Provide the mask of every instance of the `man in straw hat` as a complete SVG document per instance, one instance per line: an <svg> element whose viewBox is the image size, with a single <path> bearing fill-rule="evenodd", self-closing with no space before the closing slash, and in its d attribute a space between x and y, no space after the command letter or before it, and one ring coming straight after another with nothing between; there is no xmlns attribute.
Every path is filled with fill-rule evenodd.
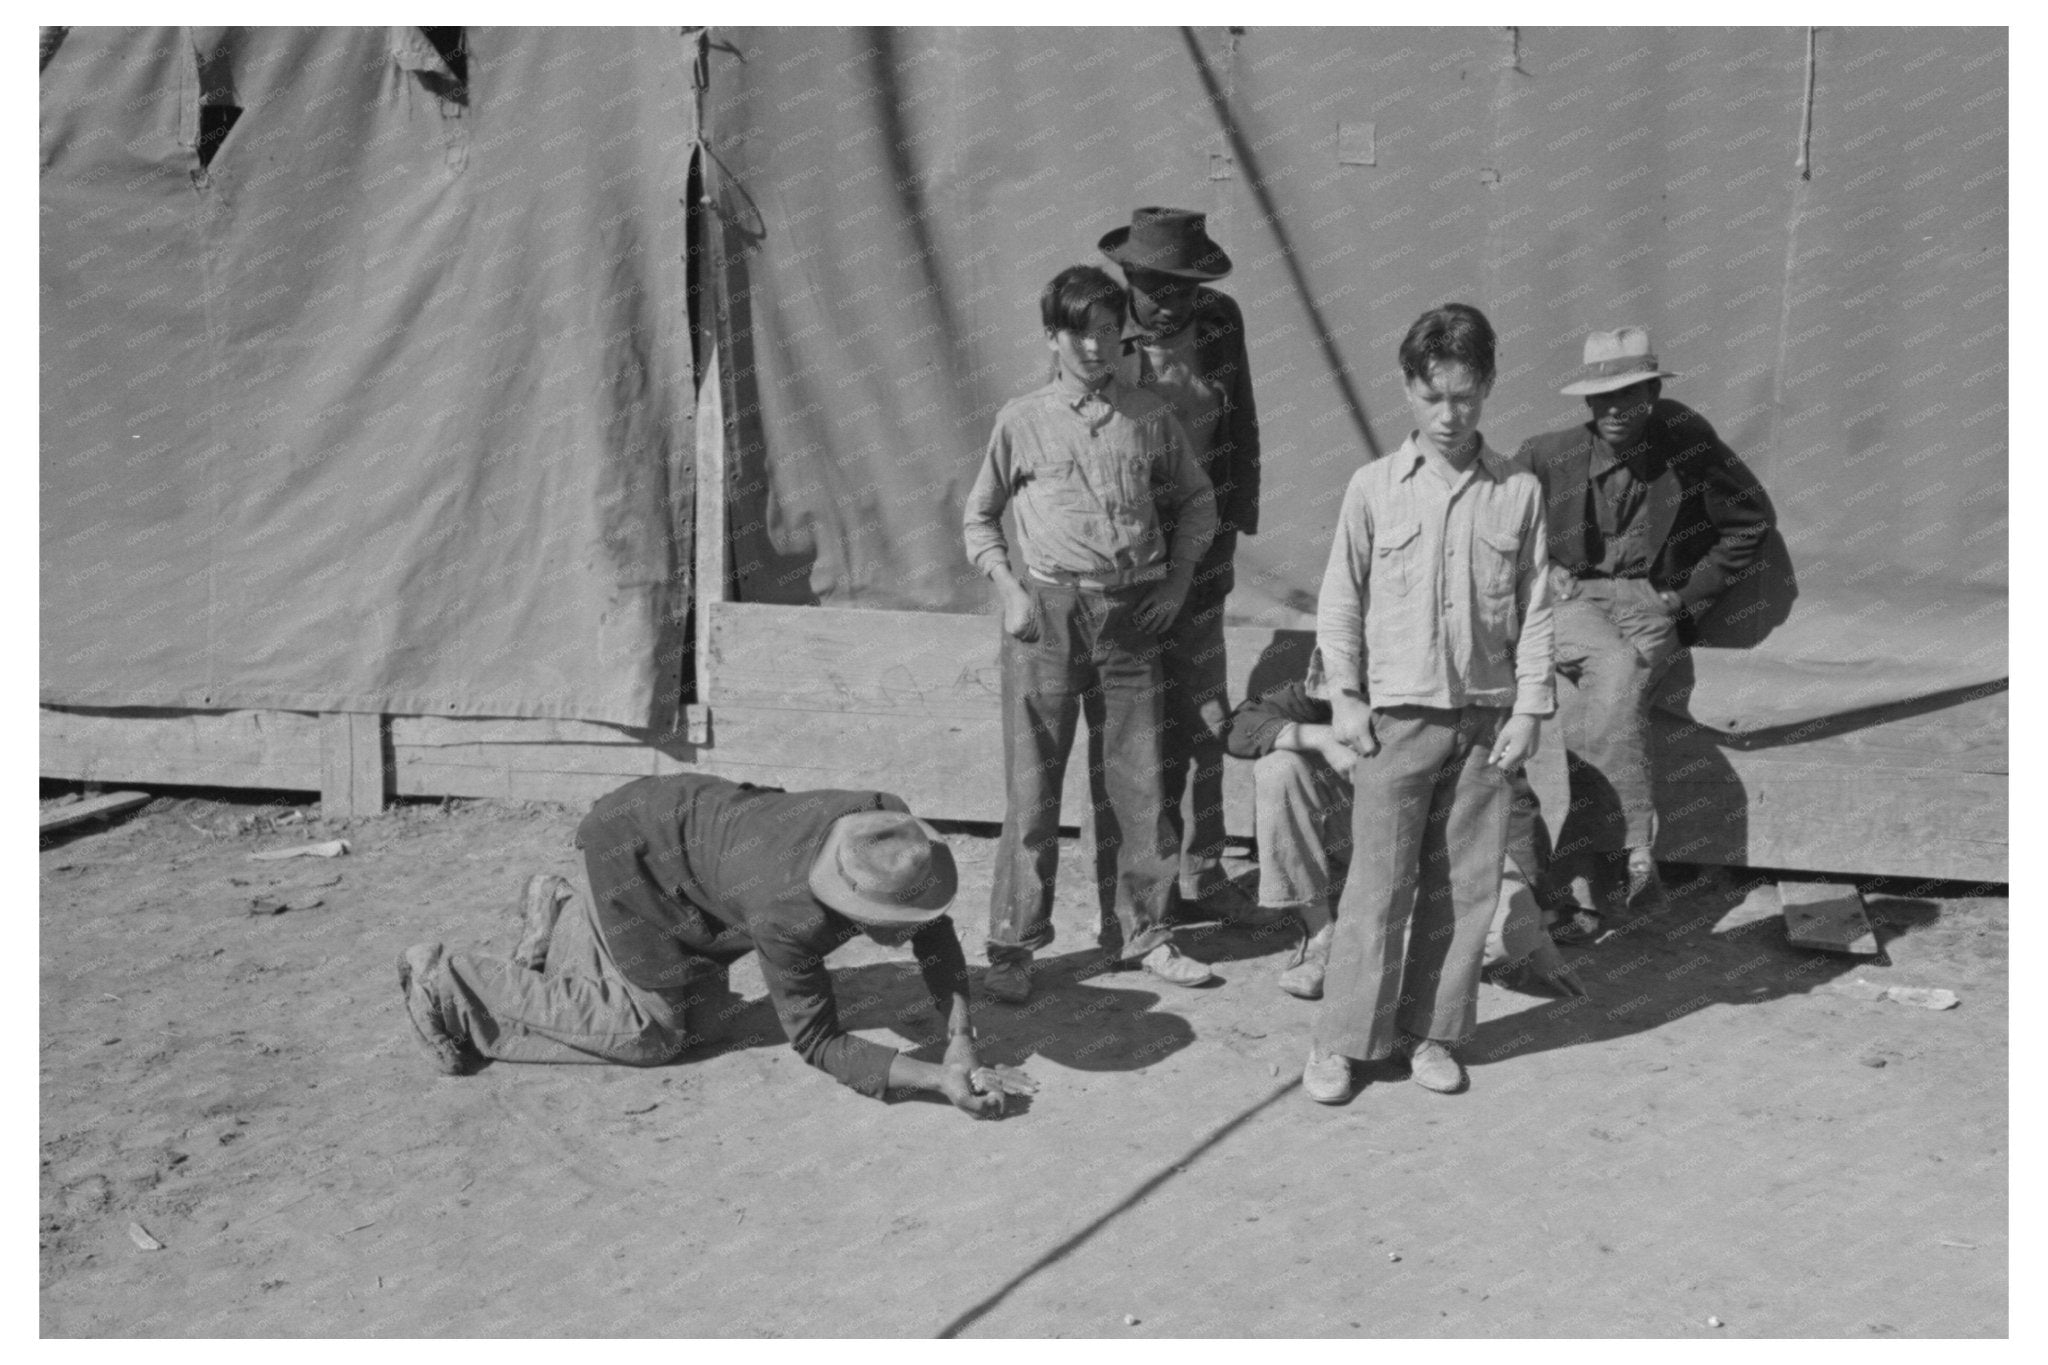
<svg viewBox="0 0 2048 1365"><path fill-rule="evenodd" d="M946 909L958 885L950 848L895 795L866 791L780 791L695 773L639 779L600 799L578 828L591 894L587 901L558 876L530 877L522 905L523 938L510 960L443 951L439 943L415 945L400 956L399 979L412 1027L425 1054L443 1074L462 1074L474 1055L505 1061L667 1064L703 1036L707 1003L721 991L725 965L753 950L789 1043L805 1061L852 1088L880 1099L888 1089L937 1092L970 1115L1000 1115L1005 1093L1028 1094L1036 1087L1022 1071L981 1066L976 1056L964 957ZM910 944L949 1039L942 1063L925 1063L842 1030L825 957L847 941L862 934L882 944Z"/></svg>
<svg viewBox="0 0 2048 1365"><path fill-rule="evenodd" d="M1584 867L1595 904L1560 935L1583 940L1598 932L1600 914L1614 915L1660 892L1652 848L1657 829L1646 740L1650 689L1717 598L1755 562L1769 527L1768 504L1760 487L1699 413L1661 394L1662 379L1676 377L1662 367L1644 328L1627 326L1587 336L1582 366L1560 392L1585 398L1589 418L1579 426L1530 438L1518 453L1545 485L1563 738L1570 759L1571 807L1558 838L1558 864Z"/></svg>
<svg viewBox="0 0 2048 1365"><path fill-rule="evenodd" d="M1258 913L1223 875L1222 740L1229 719L1224 632L1224 601L1234 585L1234 555L1238 536L1257 534L1260 490L1259 430L1241 312L1233 299L1209 286L1232 272L1230 257L1207 235L1205 214L1179 208L1144 207L1099 240L1100 251L1120 267L1129 289L1122 335L1120 378L1165 398L1180 419L1192 454L1214 488L1218 527L1197 567L1186 602L1160 641L1164 685L1163 798L1180 859L1178 889L1181 900L1255 922ZM1098 884L1105 913L1114 883L1113 851L1097 845ZM1192 783L1192 819L1182 821L1182 797Z"/></svg>

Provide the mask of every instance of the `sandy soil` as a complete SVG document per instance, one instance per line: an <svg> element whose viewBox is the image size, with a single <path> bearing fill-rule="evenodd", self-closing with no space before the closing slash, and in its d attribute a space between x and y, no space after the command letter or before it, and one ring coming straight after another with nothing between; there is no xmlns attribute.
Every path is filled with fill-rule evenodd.
<svg viewBox="0 0 2048 1365"><path fill-rule="evenodd" d="M734 1039L665 1069L491 1066L468 1078L438 1078L413 1050L395 983L395 955L418 939L511 947L510 901L525 872L551 868L581 881L566 808L409 806L343 830L311 822L236 830L259 806L178 798L47 845L41 855L41 1328L46 1335L507 1335L868 1336L1999 1335L2007 1329L2006 902L1876 894L1892 966L1791 950L1777 918L1736 880L1711 872L1676 889L1668 907L1574 957L1596 997L1580 1007L1485 986L1468 1094L1443 1098L1386 1072L1339 1110L1308 1103L1297 1084L1311 1009L1274 988L1285 945L1219 927L1193 937L1224 983L1198 992L1082 973L1085 914L1070 844L1058 912L1058 984L1022 1010L983 1003L984 1057L1026 1065L1044 1085L1026 1112L979 1124L936 1102L874 1103L808 1070L783 1046L750 961L732 975L749 1008ZM852 1024L878 1039L929 1046L939 1033L908 958L859 941L834 960ZM993 841L961 833L962 920L975 964ZM1840 992L1853 979L1954 989L1962 1007L1942 1013ZM340 834L354 842L346 858L253 862L248 853ZM250 915L265 893L296 908ZM131 1223L163 1244L140 1250Z"/></svg>

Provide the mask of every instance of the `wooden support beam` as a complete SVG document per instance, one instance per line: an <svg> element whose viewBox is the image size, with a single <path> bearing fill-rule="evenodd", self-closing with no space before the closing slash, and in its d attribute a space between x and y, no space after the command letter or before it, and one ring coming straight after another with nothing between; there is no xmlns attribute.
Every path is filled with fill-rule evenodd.
<svg viewBox="0 0 2048 1365"><path fill-rule="evenodd" d="M147 792L121 791L91 798L69 805L42 812L39 817L39 834L46 834L72 826L137 808L151 799Z"/></svg>
<svg viewBox="0 0 2048 1365"><path fill-rule="evenodd" d="M323 819L355 819L383 812L392 786L382 716L362 713L329 713L321 716L321 798Z"/></svg>

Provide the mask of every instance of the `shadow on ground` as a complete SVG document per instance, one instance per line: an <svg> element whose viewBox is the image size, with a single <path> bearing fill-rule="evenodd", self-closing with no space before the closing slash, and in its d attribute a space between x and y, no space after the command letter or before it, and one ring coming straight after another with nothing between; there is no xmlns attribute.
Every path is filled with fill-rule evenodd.
<svg viewBox="0 0 2048 1365"><path fill-rule="evenodd" d="M1715 872L1671 889L1663 908L1624 923L1594 946L1565 952L1588 989L1588 999L1556 999L1513 1015L1484 1021L1461 1054L1470 1066L1482 1067L1553 1050L1616 1039L1655 1030L1715 1005L1751 1006L1812 991L1883 960L1802 949L1786 942L1783 919L1776 913L1745 913L1753 889L1769 879L1750 874ZM1932 901L1891 897L1871 907L1881 944L1935 922L1941 911Z"/></svg>

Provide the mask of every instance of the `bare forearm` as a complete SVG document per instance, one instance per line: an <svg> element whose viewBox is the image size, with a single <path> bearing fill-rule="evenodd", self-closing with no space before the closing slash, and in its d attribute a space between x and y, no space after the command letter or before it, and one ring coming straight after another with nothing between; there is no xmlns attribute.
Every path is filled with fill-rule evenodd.
<svg viewBox="0 0 2048 1365"><path fill-rule="evenodd" d="M888 1085L891 1090L943 1093L944 1066L921 1061L899 1052L891 1062L888 1077Z"/></svg>

